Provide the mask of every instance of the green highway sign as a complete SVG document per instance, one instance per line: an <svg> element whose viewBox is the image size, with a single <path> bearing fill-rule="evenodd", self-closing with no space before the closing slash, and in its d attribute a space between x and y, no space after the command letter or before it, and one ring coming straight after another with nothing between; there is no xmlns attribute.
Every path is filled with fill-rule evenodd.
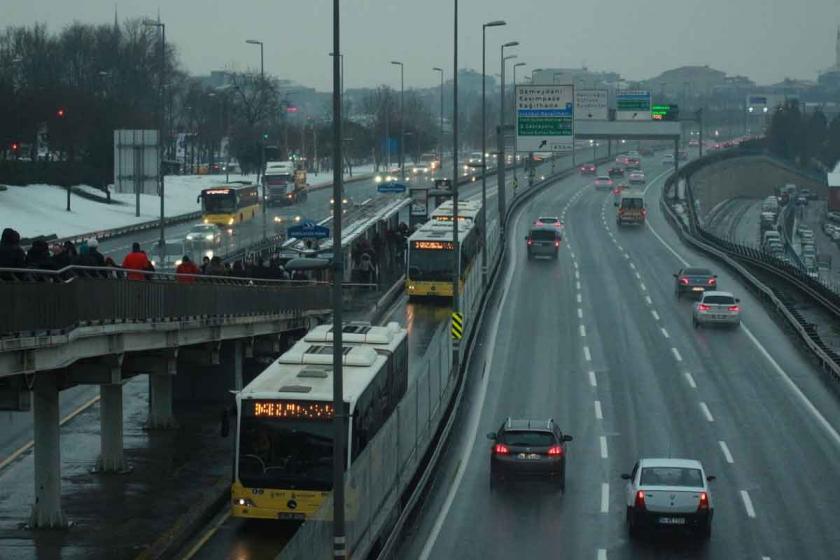
<svg viewBox="0 0 840 560"><path fill-rule="evenodd" d="M675 121L679 119L679 109L677 104L656 104L651 107L651 115L653 120L671 121Z"/></svg>
<svg viewBox="0 0 840 560"><path fill-rule="evenodd" d="M567 151L574 148L574 108L575 104L574 85L517 85L515 93L516 105L516 149L521 152L546 152Z"/></svg>

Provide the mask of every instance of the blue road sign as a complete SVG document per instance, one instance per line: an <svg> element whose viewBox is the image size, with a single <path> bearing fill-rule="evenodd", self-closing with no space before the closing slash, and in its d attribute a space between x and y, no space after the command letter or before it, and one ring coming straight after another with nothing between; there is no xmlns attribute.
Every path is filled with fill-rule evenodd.
<svg viewBox="0 0 840 560"><path fill-rule="evenodd" d="M287 229L287 235L290 238L305 239L324 239L329 237L330 233L329 228L318 225L311 221L305 221L298 225L292 226Z"/></svg>
<svg viewBox="0 0 840 560"><path fill-rule="evenodd" d="M386 182L378 185L377 190L381 193L402 193L406 192L407 188L405 184L396 182Z"/></svg>

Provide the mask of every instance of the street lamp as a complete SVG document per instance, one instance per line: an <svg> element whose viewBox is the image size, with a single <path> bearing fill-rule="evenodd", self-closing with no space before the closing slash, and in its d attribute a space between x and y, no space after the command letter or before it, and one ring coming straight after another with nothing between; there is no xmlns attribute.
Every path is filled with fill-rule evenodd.
<svg viewBox="0 0 840 560"><path fill-rule="evenodd" d="M433 70L440 73L440 123L438 147L439 169L442 169L443 156L442 152L443 138L444 103L444 72L442 68L434 67Z"/></svg>
<svg viewBox="0 0 840 560"><path fill-rule="evenodd" d="M518 185L517 168L517 163L516 159L518 155L516 139L518 135L514 134L514 180ZM513 84L514 94L515 96L517 82L516 77L516 68L519 67L524 66L528 63L522 62L516 62L513 67Z"/></svg>
<svg viewBox="0 0 840 560"><path fill-rule="evenodd" d="M482 148L481 152L482 156L482 187L481 191L482 209L482 222L481 226L483 239L482 262L482 285L486 287L487 283L488 266L487 268L486 241L486 174L487 169L486 162L486 56L486 28L491 27L506 26L505 20L493 20L482 25L482 125L481 144ZM453 180L457 179L457 174Z"/></svg>
<svg viewBox="0 0 840 560"><path fill-rule="evenodd" d="M511 58L515 58L516 54L505 57L505 49L519 45L519 41L511 41L501 45L501 62L500 115L500 123L498 137L498 159L497 163L498 173L498 195L500 230L504 237L504 219L506 202L505 197L506 192L505 171L504 137L505 131L504 107L505 103L505 61Z"/></svg>
<svg viewBox="0 0 840 560"><path fill-rule="evenodd" d="M261 155L260 176L262 184L262 199L261 203L262 213L262 235L264 243L267 239L266 194L265 178L264 177L266 165L265 144L265 137L261 134ZM264 102L265 98L264 93L265 82L264 69L264 45L262 41L249 39L245 41L247 44L258 45L260 49L260 74L261 78L260 83L260 99Z"/></svg>
<svg viewBox="0 0 840 560"><path fill-rule="evenodd" d="M143 20L143 26L156 27L160 29L160 58L159 81L159 140L158 144L159 160L159 171L158 175L160 199L159 240L159 250L160 262L164 264L165 258L165 238L164 177L163 163L164 121L164 95L165 53L165 24L159 21L151 20Z"/></svg>
<svg viewBox="0 0 840 560"><path fill-rule="evenodd" d="M341 110L342 118L344 118L344 107L345 109L344 100L344 53L339 53L340 61L340 96ZM333 57L334 53L330 51L329 56ZM342 162L342 175L343 171L344 162ZM351 174L352 176L352 169ZM342 131L343 134L343 128Z"/></svg>
<svg viewBox="0 0 840 560"><path fill-rule="evenodd" d="M400 160L401 180L405 182L405 172L404 149L405 140L404 135L404 63L397 61L391 61L391 64L400 66L401 78L400 114Z"/></svg>

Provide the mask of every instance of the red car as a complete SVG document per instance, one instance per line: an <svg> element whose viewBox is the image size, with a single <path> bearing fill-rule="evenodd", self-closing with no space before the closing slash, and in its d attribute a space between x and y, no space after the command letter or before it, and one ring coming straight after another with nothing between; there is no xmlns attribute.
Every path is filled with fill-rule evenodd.
<svg viewBox="0 0 840 560"><path fill-rule="evenodd" d="M589 163L584 163L578 167L579 174L591 174L593 175L597 173L597 168L595 164Z"/></svg>

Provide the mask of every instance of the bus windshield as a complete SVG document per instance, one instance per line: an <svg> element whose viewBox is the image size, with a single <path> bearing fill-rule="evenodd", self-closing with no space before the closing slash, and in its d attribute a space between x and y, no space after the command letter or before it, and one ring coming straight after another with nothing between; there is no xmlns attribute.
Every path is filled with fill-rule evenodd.
<svg viewBox="0 0 840 560"><path fill-rule="evenodd" d="M231 192L226 194L204 194L203 199L203 204L205 212L210 213L228 213L237 211L236 196L235 192Z"/></svg>
<svg viewBox="0 0 840 560"><path fill-rule="evenodd" d="M412 280L419 281L451 281L452 277L453 259L451 250L438 250L412 249L409 258L409 276Z"/></svg>
<svg viewBox="0 0 840 560"><path fill-rule="evenodd" d="M329 421L242 417L240 429L238 478L244 486L254 488L273 488L311 490L329 490L332 486L333 423Z"/></svg>

